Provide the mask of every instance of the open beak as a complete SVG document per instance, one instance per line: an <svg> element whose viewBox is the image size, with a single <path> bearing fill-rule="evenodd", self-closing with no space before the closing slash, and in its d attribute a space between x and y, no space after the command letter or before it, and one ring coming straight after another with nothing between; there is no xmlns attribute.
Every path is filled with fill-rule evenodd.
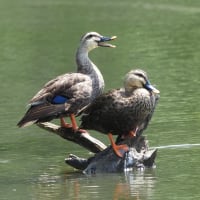
<svg viewBox="0 0 200 200"><path fill-rule="evenodd" d="M107 37L102 36L99 42L98 41L98 46L105 47L109 47L114 48L117 46L110 44L105 42L107 42L113 40L117 38L117 36Z"/></svg>
<svg viewBox="0 0 200 200"><path fill-rule="evenodd" d="M151 85L149 81L148 80L144 86L146 89L156 94L159 94L161 92L155 88L155 87Z"/></svg>

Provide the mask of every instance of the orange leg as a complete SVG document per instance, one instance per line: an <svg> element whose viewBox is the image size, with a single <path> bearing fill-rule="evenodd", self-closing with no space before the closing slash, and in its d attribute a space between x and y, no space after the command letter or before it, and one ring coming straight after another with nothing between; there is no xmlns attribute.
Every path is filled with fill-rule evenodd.
<svg viewBox="0 0 200 200"><path fill-rule="evenodd" d="M74 114L72 114L70 115L70 119L72 123L73 124L70 124L65 122L64 117L61 117L60 119L61 127L70 128L72 128L74 131L75 133L78 129L79 130L79 132L83 133L87 133L88 135L88 132L87 131L83 129L79 129L78 128Z"/></svg>
<svg viewBox="0 0 200 200"><path fill-rule="evenodd" d="M72 123L72 127L75 132L79 129L78 128L76 120L74 114L70 114L70 118Z"/></svg>
<svg viewBox="0 0 200 200"><path fill-rule="evenodd" d="M62 116L60 119L61 127L70 128L72 128L72 125L68 123L67 124Z"/></svg>
<svg viewBox="0 0 200 200"><path fill-rule="evenodd" d="M60 118L61 126L67 128L73 128L75 130L79 129L78 128L74 114L71 114L70 117L70 119L72 123L72 125L65 122L64 118L62 117Z"/></svg>
<svg viewBox="0 0 200 200"><path fill-rule="evenodd" d="M120 157L123 157L123 154L119 151L122 150L126 152L130 149L129 148L126 144L119 145L116 145L114 141L111 133L108 133L108 136L112 147L116 155Z"/></svg>

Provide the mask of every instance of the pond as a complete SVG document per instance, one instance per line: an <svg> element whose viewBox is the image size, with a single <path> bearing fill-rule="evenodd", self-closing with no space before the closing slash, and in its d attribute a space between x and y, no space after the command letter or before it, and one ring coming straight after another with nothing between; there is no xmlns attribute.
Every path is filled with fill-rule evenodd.
<svg viewBox="0 0 200 200"><path fill-rule="evenodd" d="M0 110L0 186L1 190L0 199L4 200L29 199L35 200L72 199L124 199L151 200L194 199L200 199L200 176L199 169L200 161L199 157L200 147L200 92L199 88L200 80L200 47L199 43L200 29L200 1L188 0L152 0L148 1L142 0L109 1L79 0L75 2L71 0L25 0L14 1L0 0L0 51L0 73L1 87ZM19 129L16 125L25 112L28 100L41 88L44 83L58 75L76 70L74 59L75 52L81 36L88 31L96 31L106 36L117 35L117 40L112 42L118 47L114 49L100 48L90 53L90 57L99 68L104 76L106 85L105 90L121 87L124 75L131 69L140 68L147 71L150 80L161 91L161 97L151 122L145 133L151 147L158 147L158 154L156 160L156 168L117 174L99 174L92 176L87 176L65 164L64 160L71 152L81 157L90 157L91 153L79 146L64 140L35 126ZM91 132L93 136L108 144L107 136L95 132Z"/></svg>

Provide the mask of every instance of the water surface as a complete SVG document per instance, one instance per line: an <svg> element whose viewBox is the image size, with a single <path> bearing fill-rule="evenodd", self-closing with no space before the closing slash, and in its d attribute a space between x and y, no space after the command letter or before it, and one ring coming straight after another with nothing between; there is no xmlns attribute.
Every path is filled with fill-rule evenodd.
<svg viewBox="0 0 200 200"><path fill-rule="evenodd" d="M35 200L58 199L150 199L154 200L191 199L200 199L199 185L200 144L200 105L199 100L200 92L199 88L200 82L200 48L199 44L200 28L200 1L179 0L171 1L152 0L148 2L144 0L108 1L77 0L76 2L69 0L34 0L19 0L15 2L4 0L0 0L0 78L1 82L0 115L0 186L1 190L0 199L4 200L29 199ZM86 176L68 166L64 163L64 159L70 152L84 157L92 156L87 150L64 140L35 126L24 129L17 129L16 124L25 112L26 103L41 87L44 83L58 75L70 71L75 71L74 55L81 35L92 30L105 35L117 35L118 39L112 43L118 45L116 49L100 48L90 53L90 57L100 68L104 76L106 84L105 90L121 87L124 75L131 69L140 67L148 72L150 80L161 92L161 98L149 128L145 133L151 147L159 147L156 162L157 168L148 170L117 174L107 174L92 176ZM93 131L94 136L108 144L108 138Z"/></svg>

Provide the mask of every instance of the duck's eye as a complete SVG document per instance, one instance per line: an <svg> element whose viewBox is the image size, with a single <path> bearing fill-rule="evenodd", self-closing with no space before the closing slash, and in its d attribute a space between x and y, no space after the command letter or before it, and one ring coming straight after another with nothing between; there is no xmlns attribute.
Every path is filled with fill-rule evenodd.
<svg viewBox="0 0 200 200"><path fill-rule="evenodd" d="M93 37L92 33L91 35L90 33L87 37L87 39L89 39Z"/></svg>

